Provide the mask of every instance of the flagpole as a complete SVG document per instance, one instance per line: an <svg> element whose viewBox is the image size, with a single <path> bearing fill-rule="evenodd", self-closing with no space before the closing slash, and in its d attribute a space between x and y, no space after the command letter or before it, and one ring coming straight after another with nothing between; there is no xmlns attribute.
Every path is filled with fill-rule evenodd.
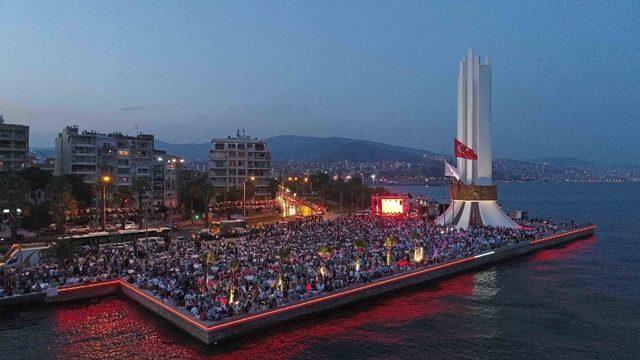
<svg viewBox="0 0 640 360"><path fill-rule="evenodd" d="M452 224L451 222L452 228L454 227L455 215L455 203L453 197L453 190L452 192L450 188L450 198L452 209ZM452 179L450 185L452 188L453 184L453 180Z"/></svg>

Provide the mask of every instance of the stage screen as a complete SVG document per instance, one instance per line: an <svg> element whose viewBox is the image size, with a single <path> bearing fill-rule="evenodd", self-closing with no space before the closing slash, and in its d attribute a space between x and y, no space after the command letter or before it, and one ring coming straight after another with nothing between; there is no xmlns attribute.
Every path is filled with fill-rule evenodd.
<svg viewBox="0 0 640 360"><path fill-rule="evenodd" d="M403 199L399 198L395 198L397 199L381 199L381 213L384 214L402 214L403 212Z"/></svg>

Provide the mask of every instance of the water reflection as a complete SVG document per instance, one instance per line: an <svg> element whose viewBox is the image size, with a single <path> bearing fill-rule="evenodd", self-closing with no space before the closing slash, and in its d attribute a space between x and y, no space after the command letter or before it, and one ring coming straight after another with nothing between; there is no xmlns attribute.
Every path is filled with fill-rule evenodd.
<svg viewBox="0 0 640 360"><path fill-rule="evenodd" d="M289 357L302 356L311 347L318 344L326 344L336 339L356 342L363 346L400 344L403 340L402 332L393 330L415 321L420 321L445 312L457 312L455 299L473 297L475 279L473 274L464 274L414 291L403 291L396 296L387 297L357 305L318 317L310 318L266 332L214 347L205 347L178 330L170 326L129 301L119 297L108 298L91 304L79 306L67 306L57 309L54 316L55 330L59 344L58 358L113 358L132 357L153 358L159 356L163 358L199 358L213 356L224 358L262 358L266 357L281 358L285 353Z"/></svg>

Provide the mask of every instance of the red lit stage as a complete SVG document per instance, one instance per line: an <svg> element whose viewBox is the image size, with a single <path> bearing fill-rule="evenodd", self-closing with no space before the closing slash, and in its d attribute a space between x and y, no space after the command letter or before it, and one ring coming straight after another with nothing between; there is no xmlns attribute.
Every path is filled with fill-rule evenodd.
<svg viewBox="0 0 640 360"><path fill-rule="evenodd" d="M380 195L374 194L371 198L371 214L377 216L403 217L409 214L409 203L407 195Z"/></svg>

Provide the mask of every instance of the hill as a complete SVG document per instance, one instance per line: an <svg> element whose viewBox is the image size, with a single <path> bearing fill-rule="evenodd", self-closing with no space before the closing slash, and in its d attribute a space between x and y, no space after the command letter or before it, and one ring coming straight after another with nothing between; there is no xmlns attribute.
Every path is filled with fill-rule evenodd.
<svg viewBox="0 0 640 360"><path fill-rule="evenodd" d="M434 155L430 151L396 146L370 141L338 137L323 138L319 137L308 137L288 135L282 135L267 139L267 144L272 153L272 158L277 161L341 161L348 160L358 162L367 162L391 160L418 160L424 155ZM165 150L170 154L181 156L191 161L199 159L206 160L211 143L171 144L156 139L155 144L156 148Z"/></svg>
<svg viewBox="0 0 640 360"><path fill-rule="evenodd" d="M362 140L338 137L308 137L288 135L281 135L267 139L268 145L272 152L273 159L283 161L339 161L348 160L358 162L367 162L391 160L418 160L424 155L434 155L430 151L409 148Z"/></svg>
<svg viewBox="0 0 640 360"><path fill-rule="evenodd" d="M204 161L208 160L210 145L212 144L208 143L198 143L178 144L174 144L155 139L155 148L158 149L165 150L169 154L179 156L184 158L189 161Z"/></svg>

